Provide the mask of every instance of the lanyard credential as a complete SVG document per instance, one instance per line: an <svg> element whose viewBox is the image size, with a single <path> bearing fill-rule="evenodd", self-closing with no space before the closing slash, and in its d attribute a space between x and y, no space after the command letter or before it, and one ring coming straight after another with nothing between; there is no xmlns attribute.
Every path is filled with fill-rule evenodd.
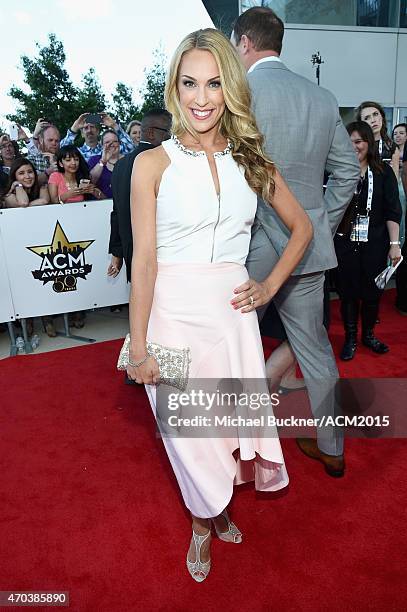
<svg viewBox="0 0 407 612"><path fill-rule="evenodd" d="M368 217L371 210L373 193L373 174L369 166L368 167L367 171L368 173L368 188L367 203L366 207L367 213Z"/></svg>
<svg viewBox="0 0 407 612"><path fill-rule="evenodd" d="M367 169L368 177L368 190L366 208L366 215L362 215L358 214L352 228L350 240L354 242L368 242L369 221L369 217L372 205L373 191L373 174L369 166Z"/></svg>

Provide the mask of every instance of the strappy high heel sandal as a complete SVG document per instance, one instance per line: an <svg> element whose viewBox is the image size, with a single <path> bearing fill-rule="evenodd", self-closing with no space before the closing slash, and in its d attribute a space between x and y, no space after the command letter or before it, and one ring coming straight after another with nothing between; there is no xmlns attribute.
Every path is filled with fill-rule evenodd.
<svg viewBox="0 0 407 612"><path fill-rule="evenodd" d="M193 541L195 545L195 554L196 560L192 562L188 560L188 554L187 557L186 562L188 570L192 578L197 582L203 582L207 577L209 573L211 566L211 560L203 563L200 559L200 554L201 548L203 544L211 534L211 530L209 529L208 533L204 535L199 535L192 531L192 535Z"/></svg>
<svg viewBox="0 0 407 612"><path fill-rule="evenodd" d="M217 536L222 540L227 542L236 543L242 543L242 534L233 522L230 521L228 514L225 509L221 514L227 523L228 531L224 532L219 531L213 519L212 519L215 529Z"/></svg>

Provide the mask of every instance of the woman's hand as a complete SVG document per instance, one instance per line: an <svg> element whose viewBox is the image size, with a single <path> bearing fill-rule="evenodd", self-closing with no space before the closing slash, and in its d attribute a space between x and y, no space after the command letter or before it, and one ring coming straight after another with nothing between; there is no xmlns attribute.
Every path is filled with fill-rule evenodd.
<svg viewBox="0 0 407 612"><path fill-rule="evenodd" d="M22 184L18 181L14 181L12 184L8 193L15 193L16 188L18 187L22 187Z"/></svg>
<svg viewBox="0 0 407 612"><path fill-rule="evenodd" d="M263 305L267 304L274 296L278 292L278 287L272 288L266 281L262 282L258 282L252 279L250 279L235 289L234 292L236 295L231 302L234 309L240 309L242 313L250 312Z"/></svg>
<svg viewBox="0 0 407 612"><path fill-rule="evenodd" d="M26 142L30 141L29 140L27 135L23 128L22 128L20 124L17 124L18 130L18 134L17 139L18 141L23 140Z"/></svg>
<svg viewBox="0 0 407 612"><path fill-rule="evenodd" d="M114 154L114 150L111 146L111 144L106 144L104 145L103 146L103 150L101 160L104 164L107 164L110 160Z"/></svg>
<svg viewBox="0 0 407 612"><path fill-rule="evenodd" d="M81 189L80 193L83 194L87 194L91 195L100 200L105 199L107 199L103 192L95 185L92 182L87 185L83 185L79 188Z"/></svg>
<svg viewBox="0 0 407 612"><path fill-rule="evenodd" d="M158 364L154 357L149 356L145 362L141 366L136 367L129 365L127 367L127 374L129 378L135 381L140 384L156 384L159 382L160 376Z"/></svg>
<svg viewBox="0 0 407 612"><path fill-rule="evenodd" d="M83 128L86 122L86 120L90 113L88 112L82 114L75 120L70 129L73 133L77 133L78 132Z"/></svg>
<svg viewBox="0 0 407 612"><path fill-rule="evenodd" d="M59 196L59 199L64 203L68 201L70 199L78 196L83 194L84 192L82 188L80 187L75 187L77 188L70 189L65 192Z"/></svg>
<svg viewBox="0 0 407 612"><path fill-rule="evenodd" d="M100 113L102 119L103 125L111 129L117 129L117 127L118 127L116 122L111 116L104 112L102 113Z"/></svg>
<svg viewBox="0 0 407 612"><path fill-rule="evenodd" d="M388 257L391 261L393 267L400 261L401 257L401 250L399 245L391 245L389 250Z"/></svg>
<svg viewBox="0 0 407 612"><path fill-rule="evenodd" d="M58 172L57 160L56 162L56 157L54 154L47 152L43 152L42 155L44 158L48 159L49 165L46 169L45 172L48 176L54 172Z"/></svg>
<svg viewBox="0 0 407 612"><path fill-rule="evenodd" d="M112 256L111 263L110 263L107 271L107 275L109 276L116 277L119 273L122 267L123 263L123 258L114 256Z"/></svg>
<svg viewBox="0 0 407 612"><path fill-rule="evenodd" d="M51 125L47 120L43 118L39 118L34 129L33 136L34 140L38 138L39 133L47 127Z"/></svg>

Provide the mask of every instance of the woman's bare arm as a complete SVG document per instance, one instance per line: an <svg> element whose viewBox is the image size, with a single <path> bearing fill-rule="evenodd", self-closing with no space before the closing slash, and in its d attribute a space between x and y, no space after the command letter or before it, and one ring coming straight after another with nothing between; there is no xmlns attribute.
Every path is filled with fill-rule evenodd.
<svg viewBox="0 0 407 612"><path fill-rule="evenodd" d="M29 199L28 195L22 186L16 181L15 181L11 187L11 189L8 194L5 195L4 199L6 208L15 208L19 207L26 208L29 204Z"/></svg>
<svg viewBox="0 0 407 612"><path fill-rule="evenodd" d="M131 183L131 214L133 237L133 253L131 273L131 290L129 304L130 328L130 360L137 363L146 357L146 340L147 330L151 309L157 272L156 245L156 200L157 186L162 174L159 151L149 150L138 155L134 162ZM157 364L153 358L149 358L144 364L136 368L129 366L128 371L129 376L139 382L150 384L157 381L159 374Z"/></svg>
<svg viewBox="0 0 407 612"><path fill-rule="evenodd" d="M242 312L248 312L253 309L249 302L249 295L253 296L256 308L269 302L292 273L300 262L313 236L313 229L312 224L308 216L288 187L279 172L274 172L275 190L272 200L274 209L291 234L290 238L279 260L269 275L261 284L251 279L234 290L238 295L231 302L239 308L243 308Z"/></svg>
<svg viewBox="0 0 407 612"><path fill-rule="evenodd" d="M49 186L45 185L41 187L40 192L40 196L38 199L31 201L29 205L32 206L36 206L45 205L50 203L50 196L49 192L48 187Z"/></svg>

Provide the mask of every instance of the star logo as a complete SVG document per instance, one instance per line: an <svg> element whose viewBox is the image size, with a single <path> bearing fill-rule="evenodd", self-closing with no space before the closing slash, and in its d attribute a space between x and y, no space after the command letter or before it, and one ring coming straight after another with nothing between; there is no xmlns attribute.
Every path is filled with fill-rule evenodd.
<svg viewBox="0 0 407 612"><path fill-rule="evenodd" d="M87 249L94 241L94 240L83 241L79 242L70 242L67 237L63 229L57 220L51 244L48 245L25 247L29 250L35 253L41 257L45 254L49 254L53 251L56 252L59 247L61 251L65 246L68 251L73 250L78 247L83 251Z"/></svg>
<svg viewBox="0 0 407 612"><path fill-rule="evenodd" d="M38 280L42 281L44 285L49 282L53 281L53 290L58 293L63 293L69 291L75 291L77 288L77 277L86 280L86 275L90 273L92 269L92 265L85 263L85 251L95 240L90 240L70 242L58 220L55 227L52 239L50 244L26 247L29 250L42 258L40 269L32 271L33 277Z"/></svg>

